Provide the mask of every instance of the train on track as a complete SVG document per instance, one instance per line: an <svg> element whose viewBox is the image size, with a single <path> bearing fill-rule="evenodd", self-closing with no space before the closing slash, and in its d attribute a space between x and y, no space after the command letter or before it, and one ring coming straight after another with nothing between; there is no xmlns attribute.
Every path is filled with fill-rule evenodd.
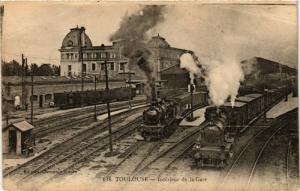
<svg viewBox="0 0 300 191"><path fill-rule="evenodd" d="M135 88L131 88L131 92L129 87L120 87L122 88L118 88L110 89L107 93L107 91L103 89L95 91L94 90L86 91L67 92L61 93L55 93L54 96L54 105L62 109L73 108L77 107L84 106L92 105L96 103L102 103L106 101L108 99L111 101L119 101L128 100L131 93L131 99L135 97L136 96L136 92Z"/></svg>
<svg viewBox="0 0 300 191"><path fill-rule="evenodd" d="M155 139L160 139L168 136L172 134L176 128L176 124L190 111L190 107L191 93L185 93L177 96L153 100L151 104L143 113L143 122L140 128L141 135L144 139L149 141ZM207 92L197 92L193 94L193 109L199 108L199 107L207 105Z"/></svg>
<svg viewBox="0 0 300 191"><path fill-rule="evenodd" d="M207 107L205 113L205 120L201 125L200 134L192 148L192 155L197 167L216 167L221 168L225 167L229 158L233 156L233 149L236 139L255 121L273 106L284 98L286 99L291 90L285 86L270 90L265 90L259 93L254 93L246 94L237 98L232 108L231 102L225 102L221 107L211 106Z"/></svg>

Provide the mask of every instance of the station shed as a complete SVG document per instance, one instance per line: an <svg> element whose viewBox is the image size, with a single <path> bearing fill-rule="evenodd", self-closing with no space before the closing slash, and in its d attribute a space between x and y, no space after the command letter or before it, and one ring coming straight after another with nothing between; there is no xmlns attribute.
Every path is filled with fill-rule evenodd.
<svg viewBox="0 0 300 191"><path fill-rule="evenodd" d="M25 151L27 146L31 143L33 143L33 138L32 134L33 132L34 126L29 123L26 121L22 121L20 122L14 123L7 126L2 129L3 151L4 154L10 153L14 153L18 155L24 154L24 150Z"/></svg>

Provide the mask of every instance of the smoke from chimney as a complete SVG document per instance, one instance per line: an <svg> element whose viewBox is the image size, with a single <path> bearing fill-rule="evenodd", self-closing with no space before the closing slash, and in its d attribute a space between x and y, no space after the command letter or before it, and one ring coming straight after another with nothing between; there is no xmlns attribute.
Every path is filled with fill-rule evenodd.
<svg viewBox="0 0 300 191"><path fill-rule="evenodd" d="M141 9L131 15L125 15L122 21L118 30L110 37L110 41L122 40L121 51L123 56L129 58L129 65L136 65L139 69L143 71L147 79L147 83L145 89L145 94L150 98L156 94L152 92L155 86L155 81L153 73L154 69L153 63L149 62L149 57L151 56L151 52L147 48L146 43L147 37L146 33L151 29L155 27L158 23L164 20L163 12L164 6L150 5L152 6L147 5Z"/></svg>

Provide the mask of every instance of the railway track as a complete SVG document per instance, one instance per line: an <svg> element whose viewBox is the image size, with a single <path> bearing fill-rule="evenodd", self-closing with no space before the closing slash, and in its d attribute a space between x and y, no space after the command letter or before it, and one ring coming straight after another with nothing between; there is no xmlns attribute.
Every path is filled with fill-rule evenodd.
<svg viewBox="0 0 300 191"><path fill-rule="evenodd" d="M98 123L93 125L83 132L74 136L55 146L38 156L27 162L8 172L4 173L4 177L7 177L19 179L19 180L36 173L39 172L47 166L51 163L51 165L53 160L55 161L62 158L59 156L64 155L65 157L65 153L69 153L73 150L77 150L82 147L82 143L84 143L94 136L98 134L103 133L107 128L108 123L106 119L104 122ZM133 109L124 113L120 113L116 115L112 118L112 125L118 124L127 117L137 112L141 112L144 107Z"/></svg>
<svg viewBox="0 0 300 191"><path fill-rule="evenodd" d="M162 144L162 142L160 141L155 143L151 142L141 141L137 143L139 144L134 145L134 146L120 162L111 169L105 174L105 177L108 177L118 173L118 176L122 175L126 176L130 176L131 175L140 168L143 163L144 162L150 157L153 152L157 151Z"/></svg>
<svg viewBox="0 0 300 191"><path fill-rule="evenodd" d="M41 125L35 125L39 128L35 128L34 133L37 138L39 138L54 132L65 129L66 128L72 126L78 126L91 123L94 122L94 109L87 111L78 111L78 113L74 113L74 112L66 114L67 115L58 116L58 118L52 118L48 121L41 121L43 122L39 124ZM111 109L112 112L115 111L128 108L127 107L127 105L123 105L125 106L118 106L114 108ZM97 113L97 115L101 115L106 113L106 112L105 108L102 108L100 112ZM141 105L137 103L133 106Z"/></svg>
<svg viewBox="0 0 300 191"><path fill-rule="evenodd" d="M257 133L251 138L237 155L232 164L229 168L224 176L223 180L217 189L226 187L224 188L231 189L246 190L248 189L252 179L258 163L264 151L269 143L274 137L275 135L279 133L281 129L282 129L288 125L288 117L291 115L286 115L286 116L276 120L272 125L261 130Z"/></svg>
<svg viewBox="0 0 300 191"><path fill-rule="evenodd" d="M76 172L76 167L78 168L79 164L82 164L87 158L96 153L106 148L109 144L109 135L104 133L103 135L95 137L86 141L85 143L80 144L71 150L56 158L50 162L46 162L40 166L38 170L23 178L18 182L22 182L27 181L35 176L44 173L55 174L45 181L50 183L50 181L58 178L66 174L72 173ZM135 130L141 123L141 116L139 118L123 126L121 126L112 132L112 141L116 141L127 135Z"/></svg>
<svg viewBox="0 0 300 191"><path fill-rule="evenodd" d="M250 174L248 178L247 183L246 189L247 191L250 190L250 186L255 172L257 168L256 168L258 163L261 158L263 153L264 153L267 146L270 142L275 136L277 134L282 131L281 130L285 126L283 125L279 127L267 140L263 145L259 152L253 165L252 166Z"/></svg>
<svg viewBox="0 0 300 191"><path fill-rule="evenodd" d="M139 167L135 169L133 173L132 172L132 176L137 176L143 174L143 176L154 177L159 177L164 171L168 169L171 164L175 161L183 154L193 145L195 138L197 138L199 134L200 129L197 129L192 131L181 137L177 141L173 143L169 143L169 145L161 151L157 153L156 153L152 156L148 156L147 160L143 161L142 164L139 164Z"/></svg>

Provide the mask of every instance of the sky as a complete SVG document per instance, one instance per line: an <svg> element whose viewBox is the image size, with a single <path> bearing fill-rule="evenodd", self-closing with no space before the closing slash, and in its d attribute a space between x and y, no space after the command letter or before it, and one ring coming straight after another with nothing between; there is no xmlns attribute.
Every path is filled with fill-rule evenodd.
<svg viewBox="0 0 300 191"><path fill-rule="evenodd" d="M235 57L238 61L256 56L267 58L297 68L297 9L295 5L217 5L182 3L180 4L169 4L164 9L164 20L147 32L149 38L158 33L162 36L174 47L192 50L201 58L222 60L227 57ZM117 30L124 15L133 13L140 10L143 5L128 3L109 4L49 3L39 2L41 3L7 3L5 7L3 28L3 56L6 61L14 59L20 62L22 52L28 58L28 63L44 63L59 64L60 55L58 50L65 36L73 27L82 26L86 27L86 33L92 41L93 45L110 44L109 37Z"/></svg>

